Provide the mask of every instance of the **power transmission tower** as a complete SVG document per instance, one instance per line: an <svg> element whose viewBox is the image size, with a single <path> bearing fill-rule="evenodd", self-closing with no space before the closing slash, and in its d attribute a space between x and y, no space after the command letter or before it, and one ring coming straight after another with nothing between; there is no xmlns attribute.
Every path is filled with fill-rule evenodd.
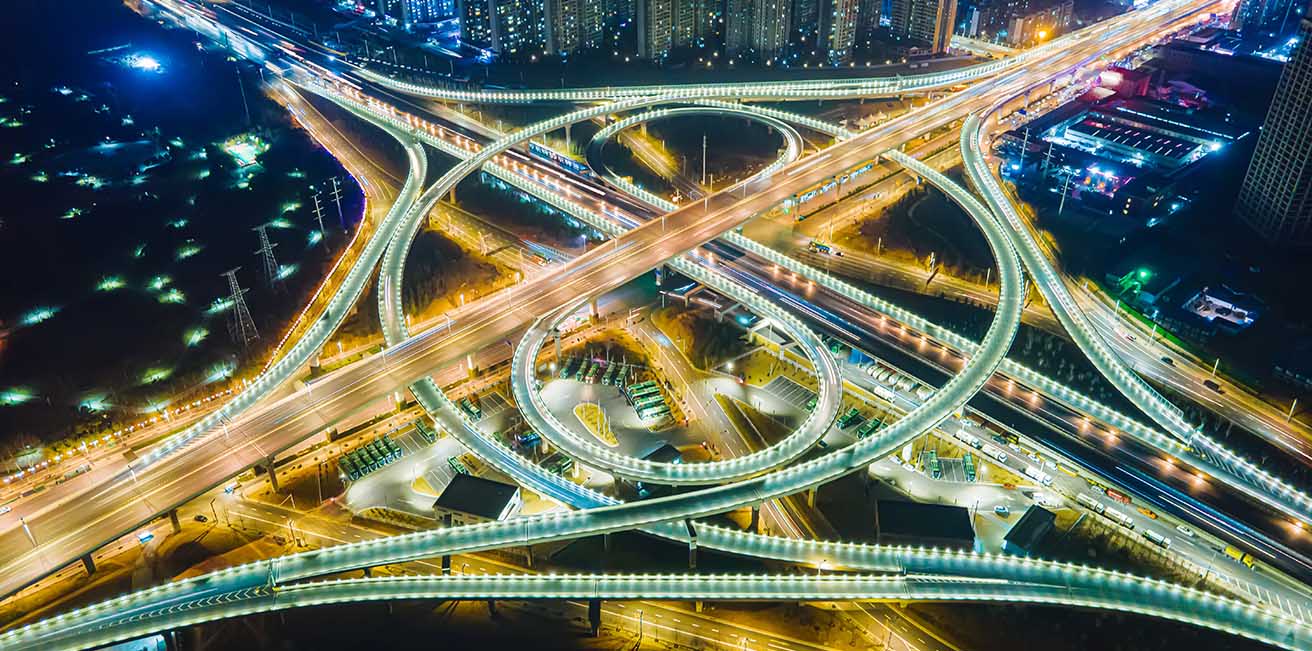
<svg viewBox="0 0 1312 651"><path fill-rule="evenodd" d="M236 278L236 273L241 267L237 267L220 275L228 279L231 305L231 316L228 323L230 335L234 342L246 346L251 341L260 337L248 308L244 300L244 295L247 289L241 288Z"/></svg>
<svg viewBox="0 0 1312 651"><path fill-rule="evenodd" d="M316 191L313 196L314 206L314 211L318 225L320 235L324 235L325 233L322 217L322 208L320 200L321 191Z"/></svg>
<svg viewBox="0 0 1312 651"><path fill-rule="evenodd" d="M333 187L331 198L334 200L339 217L339 222L344 231L346 228L341 203L341 191L337 177L332 177L330 181Z"/></svg>
<svg viewBox="0 0 1312 651"><path fill-rule="evenodd" d="M270 242L267 233L267 225L261 225L253 228L259 235L260 247L255 253L262 256L264 272L268 286L272 289L278 289L282 283L279 277L279 266L274 256L273 249L276 245Z"/></svg>

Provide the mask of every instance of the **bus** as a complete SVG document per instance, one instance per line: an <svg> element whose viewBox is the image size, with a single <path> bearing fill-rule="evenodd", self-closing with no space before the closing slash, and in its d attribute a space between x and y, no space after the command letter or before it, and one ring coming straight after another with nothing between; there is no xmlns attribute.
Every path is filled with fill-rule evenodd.
<svg viewBox="0 0 1312 651"><path fill-rule="evenodd" d="M426 423L424 419L420 418L412 422L414 426L424 440L430 444L435 442L437 437L436 431Z"/></svg>
<svg viewBox="0 0 1312 651"><path fill-rule="evenodd" d="M664 401L661 395L657 392L639 398L634 401L634 407L639 410L658 404L662 404Z"/></svg>
<svg viewBox="0 0 1312 651"><path fill-rule="evenodd" d="M630 401L636 404L642 401L661 396L659 388L653 385L639 390L631 391L629 394Z"/></svg>
<svg viewBox="0 0 1312 651"><path fill-rule="evenodd" d="M666 417L671 413L669 407L663 402L644 409L640 415L644 420L651 419L660 419Z"/></svg>
<svg viewBox="0 0 1312 651"><path fill-rule="evenodd" d="M926 456L926 462L925 466L927 471L931 478L936 479L940 479L942 476L942 471L940 462L935 451L931 450L927 450L925 454Z"/></svg>
<svg viewBox="0 0 1312 651"><path fill-rule="evenodd" d="M857 439L864 439L879 429L884 424L879 419L871 417L857 429L856 433Z"/></svg>
<svg viewBox="0 0 1312 651"><path fill-rule="evenodd" d="M816 240L812 240L809 244L809 250L814 253L825 255L833 255L837 257L841 257L842 253L839 249L829 244Z"/></svg>
<svg viewBox="0 0 1312 651"><path fill-rule="evenodd" d="M453 473L467 475L471 474L466 467L457 457L451 455L447 460L449 466Z"/></svg>
<svg viewBox="0 0 1312 651"><path fill-rule="evenodd" d="M840 429L846 430L850 427L860 418L860 414L859 410L855 408L851 408L850 410L837 419L837 423Z"/></svg>
<svg viewBox="0 0 1312 651"><path fill-rule="evenodd" d="M528 145L529 153L533 156L551 163L567 171L586 178L592 177L592 172L588 166L564 155L546 146L536 142L530 141Z"/></svg>

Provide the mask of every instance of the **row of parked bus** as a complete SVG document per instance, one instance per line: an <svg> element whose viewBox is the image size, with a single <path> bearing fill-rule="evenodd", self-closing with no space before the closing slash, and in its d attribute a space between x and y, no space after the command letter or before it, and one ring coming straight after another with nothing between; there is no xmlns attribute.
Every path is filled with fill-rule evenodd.
<svg viewBox="0 0 1312 651"><path fill-rule="evenodd" d="M627 401L632 405L640 419L644 421L661 421L671 416L671 411L657 382L650 380L625 387L624 392Z"/></svg>
<svg viewBox="0 0 1312 651"><path fill-rule="evenodd" d="M625 386L631 366L627 364L586 357L572 357L559 367L558 376L562 379L571 379L592 384L600 383L607 386Z"/></svg>
<svg viewBox="0 0 1312 651"><path fill-rule="evenodd" d="M372 441L344 455L338 459L339 470L349 480L354 481L387 465L401 458L404 450L385 433Z"/></svg>

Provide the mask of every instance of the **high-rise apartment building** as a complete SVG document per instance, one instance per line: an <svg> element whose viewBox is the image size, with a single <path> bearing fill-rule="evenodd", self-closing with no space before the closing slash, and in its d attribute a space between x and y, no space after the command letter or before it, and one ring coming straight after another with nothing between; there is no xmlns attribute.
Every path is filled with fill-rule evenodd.
<svg viewBox="0 0 1312 651"><path fill-rule="evenodd" d="M546 48L549 29L547 25L545 0L459 0L458 13L461 25L461 39L464 43L503 55L512 55L538 51Z"/></svg>
<svg viewBox="0 0 1312 651"><path fill-rule="evenodd" d="M451 15L452 7L449 0L377 0L375 8L379 15L388 17L395 20L397 25L403 28L408 29L419 23L430 23Z"/></svg>
<svg viewBox="0 0 1312 651"><path fill-rule="evenodd" d="M1291 245L1312 245L1312 109L1312 27L1312 4L1300 23L1298 44L1284 68L1241 189L1236 211L1237 216L1270 242Z"/></svg>
<svg viewBox="0 0 1312 651"><path fill-rule="evenodd" d="M777 60L784 56L790 40L792 0L727 0L725 12L725 51L730 57L749 53L762 62Z"/></svg>
<svg viewBox="0 0 1312 651"><path fill-rule="evenodd" d="M938 54L948 50L955 25L957 4L956 0L893 0L891 10L891 28L895 36L912 40L925 46L931 53Z"/></svg>
<svg viewBox="0 0 1312 651"><path fill-rule="evenodd" d="M546 50L554 54L567 54L583 50L603 48L604 28L606 13L606 5L604 0L546 0L545 4L547 33Z"/></svg>
<svg viewBox="0 0 1312 651"><path fill-rule="evenodd" d="M856 38L861 0L822 0L819 4L819 46L831 63L845 63L851 60Z"/></svg>
<svg viewBox="0 0 1312 651"><path fill-rule="evenodd" d="M714 0L637 0L635 8L639 57L655 60L663 59L676 47L695 46L709 36L713 28L712 21L719 15Z"/></svg>
<svg viewBox="0 0 1312 651"><path fill-rule="evenodd" d="M1293 0L1240 0L1232 13L1231 28L1246 33L1258 32L1268 30L1281 34L1287 29L1294 26L1292 21L1297 20L1297 3Z"/></svg>
<svg viewBox="0 0 1312 651"><path fill-rule="evenodd" d="M673 27L677 0L637 0L635 9L637 34L637 48L639 57L654 60L664 59L673 48Z"/></svg>

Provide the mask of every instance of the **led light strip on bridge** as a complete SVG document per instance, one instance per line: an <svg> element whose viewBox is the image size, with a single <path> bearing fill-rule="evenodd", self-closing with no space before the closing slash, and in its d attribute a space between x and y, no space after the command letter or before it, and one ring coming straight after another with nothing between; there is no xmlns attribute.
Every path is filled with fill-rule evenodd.
<svg viewBox="0 0 1312 651"><path fill-rule="evenodd" d="M892 426L856 444L807 463L737 483L644 502L524 518L503 522L423 532L330 548L253 563L197 578L171 583L72 612L0 636L0 648L85 648L91 640L124 639L150 622L169 625L159 620L181 608L203 608L221 594L363 567L437 555L451 551L451 540L465 539L476 548L491 548L573 538L588 534L627 530L665 521L700 517L802 491L862 468L934 426L964 404L980 388L1006 354L1019 322L1021 300L1019 263L1008 249L994 250L999 259L1001 293L997 315L978 354L935 396ZM739 537L725 531L726 547L747 553L805 560L804 554L822 553L833 544L814 542L797 547L766 537ZM551 485L541 490L524 460L510 453L514 462L502 468L534 489L551 496ZM958 559L983 568L998 564L998 557L969 556ZM472 425L461 418L469 443L486 442ZM468 160L490 158L503 141ZM986 224L995 234L988 239L992 245L1002 241L995 225ZM488 461L502 466L505 460L488 453ZM499 444L474 445L475 452L490 446L494 453ZM475 164L457 165L460 171L478 169ZM407 241L399 233L394 243ZM390 267L398 273L399 262ZM449 402L442 411L450 414ZM1012 567L1005 559L1000 566ZM701 541L709 547L713 540Z"/></svg>
<svg viewBox="0 0 1312 651"><path fill-rule="evenodd" d="M1246 609L1190 591L1177 592L1168 584L1109 585L1105 588L914 576L833 575L829 576L755 575L642 574L638 575L482 575L391 577L321 581L287 586L250 588L213 595L205 604L164 606L135 626L134 636L146 635L155 630L144 622L165 621L170 629L221 619L294 608L367 601L409 599L587 599L793 601L980 602L1056 604L1071 607L1102 608L1164 618L1208 627L1289 649L1306 648L1312 641L1305 629L1254 619ZM106 636L99 643L110 643L118 638ZM58 647L32 646L32 651Z"/></svg>
<svg viewBox="0 0 1312 651"><path fill-rule="evenodd" d="M1312 498L1221 445L1184 420L1181 410L1162 396L1125 364L1093 329L1084 313L1075 303L1059 274L1040 251L1029 230L990 170L987 161L984 122L979 115L972 114L963 126L961 141L966 170L972 184L980 190L991 209L1002 223L1047 303L1080 349L1106 379L1146 414L1173 435L1190 444L1228 461L1238 471L1230 471L1199 455L1189 454L1190 462L1219 477L1238 477L1231 483L1258 501L1289 515L1302 522L1312 524ZM996 113L1005 102L1000 102L987 112L986 116Z"/></svg>
<svg viewBox="0 0 1312 651"><path fill-rule="evenodd" d="M1297 511L1298 505L1308 503L1306 495L1208 437L1194 433L1193 444L1239 468L1240 474L1196 453L1176 438L1162 433L1013 360L1007 358L1000 367L1003 372L1068 405L1077 410L1113 426L1171 457L1181 458L1194 467L1243 491L1247 495L1307 523L1307 513ZM953 347L965 354L971 354L976 345L967 338L886 301L824 271L806 264L735 232L725 234L723 239L737 248L755 254L788 270L854 300ZM781 120L791 120L841 140L857 135L836 125L778 110L719 102L736 113L760 113ZM602 168L602 172L608 182L660 210L674 210L678 206ZM1154 413L1139 403L1146 398L1165 400L1148 386L1146 393L1126 395L1146 413ZM905 166L912 158L896 149L880 155ZM598 132L594 139L613 136L625 121L619 121ZM1119 357L1107 351L1114 363L1124 367ZM1166 413L1176 413L1176 408L1167 402ZM641 122L634 115L630 124ZM1083 316L1078 309L1069 313ZM1103 343L1096 335L1091 341ZM1126 370L1138 381L1138 375Z"/></svg>
<svg viewBox="0 0 1312 651"><path fill-rule="evenodd" d="M673 100L689 100L731 97L742 99L797 100L854 98L924 91L974 81L1003 72L1051 52L1074 46L1087 40L1099 37L1113 26L1098 24L1063 36L1012 56L944 72L907 75L758 82L625 86L561 89L523 90L485 88L472 90L462 88L408 82L361 67L356 73L366 80L389 89L422 97L466 103L592 102L644 96L665 96Z"/></svg>
<svg viewBox="0 0 1312 651"><path fill-rule="evenodd" d="M767 175L800 157L803 147L803 141L797 130L774 113L755 110L727 102L704 100L697 103L701 106L690 106L655 109L636 114L606 125L591 138L586 148L586 159L591 169L609 180L621 178L610 171L601 154L604 145L616 134L632 126L662 119L692 115L741 116L772 128L783 136L785 148L776 159L751 176ZM653 203L643 195L642 200ZM667 210L672 211L676 206Z"/></svg>
<svg viewBox="0 0 1312 651"><path fill-rule="evenodd" d="M158 598L184 584L183 588L195 588L211 581L227 581L237 576L270 582L295 578L298 570L306 576L335 571L353 564L357 567L377 561L379 551L386 558L396 559L399 548L418 541L430 556L443 552L429 544L433 539L490 534L495 530L504 530L511 538L485 544L500 546L573 536L605 530L622 530L661 518L698 517L697 505L682 503L677 499L646 502L635 505L592 510L553 517L530 518L499 524L490 528L466 527L440 532L427 532L369 543L322 550L226 570L204 577L159 587L138 595L131 595L103 605L56 618L61 632L75 637L73 617L80 615L96 621L81 626L109 626L126 621L140 622L188 609L187 603L214 604L225 592L211 592L198 602L190 601L185 594L172 600L163 613L139 609L132 615L121 613L127 619L105 612L119 606L128 607L134 599L159 604ZM1020 316L1015 283L1008 285L1004 268L1002 287L1003 296L999 303L999 318L1006 310L1011 316L1006 323L995 322L977 356L971 359L963 373L950 381L936 397L878 436L818 460L753 480L693 494L707 501L725 500L732 493L746 491L758 501L771 495L804 489L808 482L823 483L828 479L810 476L813 471L842 473L864 466L861 456L896 434L905 434L917 426L930 427L953 410L942 411L947 398L969 376L978 381L978 385L970 389L967 398L974 393L991 372L987 364L978 364L979 360L994 357L991 364L995 367L1009 342ZM1082 569L1059 564L966 554L946 554L923 550L903 550L807 541L789 541L723 531L726 540L740 539L748 542L733 546L744 548L766 547L757 551L758 555L788 557L804 561L802 554L820 552L838 557L848 555L851 567L860 567L862 558L893 556L900 559L904 567L917 564L954 566L958 572L971 568L997 575L1024 574L1019 568L1025 567L1039 575L1052 574L1068 593L1073 593L1089 577L1105 591L1119 589L1117 578L1131 585L1161 584L1169 594L1178 595L1190 593L1168 584L1099 570ZM1204 593L1195 593L1212 602L1236 611L1247 621L1257 621L1265 617L1260 611ZM1296 645L1307 636L1295 628L1274 643ZM1289 623L1278 619L1259 624L1264 631L1276 630ZM52 624L37 624L14 633L48 631ZM1184 609L1174 608L1175 617L1191 622L1193 615L1183 615ZM702 504L707 513L723 506L722 504ZM1005 338L995 337L1000 327L1011 332ZM698 529L705 531L713 537L717 530L699 525ZM8 644L14 634L0 637L0 644ZM665 507L674 511L663 516L659 513ZM1108 600L1100 599L1095 605L1107 606ZM310 567L297 567L297 563L307 561ZM987 369L982 377L973 377L980 375L980 365ZM105 613L101 618L85 610ZM1202 624L1217 626L1216 621L1210 620ZM599 520L595 527L584 521ZM424 550L408 550L421 555ZM1192 605L1190 611L1203 612ZM1271 639L1259 633L1259 639ZM1014 282L1020 279L1016 270ZM700 582L706 577L694 577ZM999 340L1004 340L999 351Z"/></svg>

